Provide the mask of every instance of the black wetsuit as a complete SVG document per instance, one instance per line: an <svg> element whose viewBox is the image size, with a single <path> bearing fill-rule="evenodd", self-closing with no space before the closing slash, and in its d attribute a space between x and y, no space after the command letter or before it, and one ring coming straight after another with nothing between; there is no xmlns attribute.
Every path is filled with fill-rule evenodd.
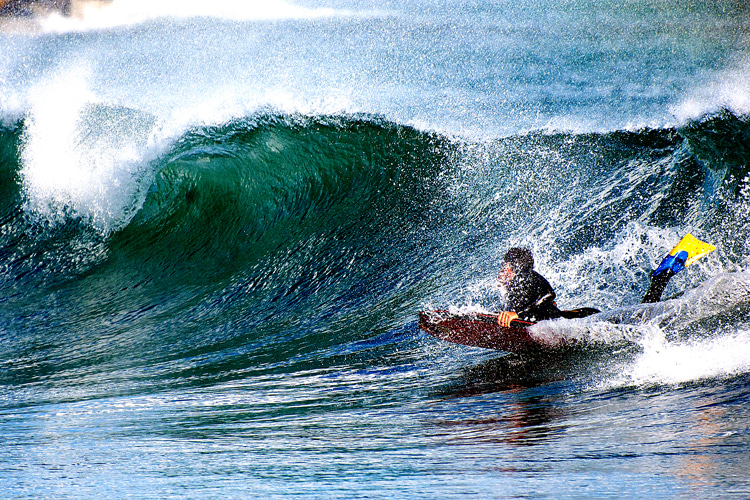
<svg viewBox="0 0 750 500"><path fill-rule="evenodd" d="M562 317L562 313L557 307L555 303L556 294L547 280L535 271L529 270L517 274L508 285L506 310L517 312L520 320L534 322Z"/></svg>

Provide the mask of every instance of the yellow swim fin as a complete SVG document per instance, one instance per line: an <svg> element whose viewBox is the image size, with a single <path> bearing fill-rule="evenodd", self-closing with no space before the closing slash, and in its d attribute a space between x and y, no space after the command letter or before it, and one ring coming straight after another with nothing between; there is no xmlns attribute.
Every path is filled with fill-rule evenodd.
<svg viewBox="0 0 750 500"><path fill-rule="evenodd" d="M715 246L701 241L690 234L686 234L662 261L658 268L651 275L651 286L643 299L643 303L649 303L658 302L664 289L671 277L704 256L717 249Z"/></svg>
<svg viewBox="0 0 750 500"><path fill-rule="evenodd" d="M685 267L690 265L702 257L716 250L715 246L701 241L688 233L680 241L671 251L669 255L674 256L678 254L682 251L686 251L688 255L685 261Z"/></svg>

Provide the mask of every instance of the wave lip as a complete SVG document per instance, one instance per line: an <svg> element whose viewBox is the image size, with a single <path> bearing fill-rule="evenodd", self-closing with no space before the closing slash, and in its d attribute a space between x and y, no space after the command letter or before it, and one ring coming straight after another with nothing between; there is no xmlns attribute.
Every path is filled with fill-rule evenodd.
<svg viewBox="0 0 750 500"><path fill-rule="evenodd" d="M8 178L19 174L18 203L8 210L14 236L0 239L12 260L5 283L32 316L41 308L25 294L49 284L72 290L87 329L99 330L99 311L120 311L113 328L129 331L135 326L159 329L155 342L167 344L173 333L159 330L165 309L174 315L175 335L191 339L186 352L195 340L212 353L235 347L274 352L275 360L359 339L377 323L394 323L412 313L431 292L454 299L471 266L493 268L498 252L507 244L534 245L541 271L550 277L565 307L588 305L612 311L642 294L653 255L660 254L681 224L689 224L723 249L747 240L744 219L729 225L747 201L727 189L725 205L717 204L710 213L701 208L707 171L734 146L732 131L746 127L737 117L720 115L689 129L583 135L527 135L472 145L372 116L251 115L222 125L191 128L158 154L149 148L154 122L148 115L129 108L91 103L83 81L80 98L54 110L41 95L26 122L7 134ZM77 131L60 144L59 152L71 151L70 164L89 176L70 183L70 190L39 197L41 209L67 205L61 225L46 232L44 213L38 214L43 227L35 233L27 231L29 201L36 199L28 170L46 165L45 157L11 157L20 134L25 138L25 155L46 150L56 129ZM671 303L679 314L657 314L678 336L714 333L726 307L726 292L744 309L748 298L747 275L735 273L731 289L719 278ZM718 263L709 258L674 281L680 291L716 275ZM616 342L633 329L614 328L588 335L588 339ZM117 214L104 232L88 214L107 214L100 201ZM135 162L123 156L107 162L110 151L125 151L130 144ZM580 338L592 332L589 324L569 325ZM740 263L745 257L744 245L726 259ZM65 325L44 326L47 334L54 337ZM700 144L701 162L691 155Z"/></svg>
<svg viewBox="0 0 750 500"><path fill-rule="evenodd" d="M735 115L742 116L747 116L750 112L750 59L746 56L744 60L720 72L710 80L697 87L680 102L672 108L672 112L677 119L679 123L688 123L715 114L723 109L728 110Z"/></svg>
<svg viewBox="0 0 750 500"><path fill-rule="evenodd" d="M37 218L60 222L72 214L86 218L103 233L123 227L138 207L143 189L149 185L148 156L155 120L152 116L132 109L98 103L95 95L89 90L86 71L72 72L59 78L39 85L31 91L32 107L26 119L20 158L23 166L20 172L26 197L26 210Z"/></svg>

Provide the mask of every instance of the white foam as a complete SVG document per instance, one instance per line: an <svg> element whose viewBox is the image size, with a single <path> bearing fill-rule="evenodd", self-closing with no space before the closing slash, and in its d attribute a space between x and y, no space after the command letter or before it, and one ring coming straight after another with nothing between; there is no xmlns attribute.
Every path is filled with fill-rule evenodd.
<svg viewBox="0 0 750 500"><path fill-rule="evenodd" d="M714 378L725 378L750 371L750 331L745 330L705 340L685 342L666 342L663 337L646 338L642 343L644 350L634 362L623 368L621 374L607 383L612 386L636 386L656 384L678 384Z"/></svg>
<svg viewBox="0 0 750 500"><path fill-rule="evenodd" d="M138 200L137 194L146 175L146 153L153 124L148 118L120 109L104 105L89 87L90 70L85 65L71 64L34 86L29 93L29 110L23 137L21 175L26 201L26 213L51 222L58 222L70 215L83 217L103 233L126 224Z"/></svg>
<svg viewBox="0 0 750 500"><path fill-rule="evenodd" d="M711 80L696 88L677 105L670 109L679 122L683 123L726 108L738 115L745 115L750 114L750 59L746 58L737 62L734 66L713 76Z"/></svg>
<svg viewBox="0 0 750 500"><path fill-rule="evenodd" d="M731 331L717 330L708 338L681 340L670 340L667 330L682 332L690 325L717 315L745 308L750 301L750 272L721 273L708 280L698 288L688 291L680 298L659 303L634 306L598 316L603 319L618 317L621 321L631 322L636 334L628 339L640 345L642 352L633 360L620 367L618 375L605 381L604 385L612 387L664 384L680 384L708 379L729 377L750 371L750 332L743 327L732 327ZM621 324L616 327L628 327Z"/></svg>
<svg viewBox="0 0 750 500"><path fill-rule="evenodd" d="M584 342L588 344L610 344L626 342L637 342L649 335L652 325L627 325L615 324L599 320L599 316L580 319L557 319L553 321L542 321L528 328L531 336L549 345L568 344L572 341L577 342Z"/></svg>
<svg viewBox="0 0 750 500"><path fill-rule="evenodd" d="M329 8L320 8L312 9L296 6L280 0L246 0L239 2L232 0L215 0L208 2L201 0L115 0L111 2L79 2L73 16L65 17L59 14L52 14L40 21L43 30L49 32L62 32L95 30L139 24L150 20L162 18L186 18L207 17L234 20L269 20L315 18L349 15L348 11L339 11Z"/></svg>

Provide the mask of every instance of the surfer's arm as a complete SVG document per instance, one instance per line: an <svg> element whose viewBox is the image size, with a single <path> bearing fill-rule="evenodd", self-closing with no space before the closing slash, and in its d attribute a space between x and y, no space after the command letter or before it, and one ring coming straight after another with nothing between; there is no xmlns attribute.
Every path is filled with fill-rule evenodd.
<svg viewBox="0 0 750 500"><path fill-rule="evenodd" d="M555 293L550 288L549 292L543 295L529 305L525 307L517 309L516 318L530 322L535 322L556 317L557 308L554 301L555 297Z"/></svg>

